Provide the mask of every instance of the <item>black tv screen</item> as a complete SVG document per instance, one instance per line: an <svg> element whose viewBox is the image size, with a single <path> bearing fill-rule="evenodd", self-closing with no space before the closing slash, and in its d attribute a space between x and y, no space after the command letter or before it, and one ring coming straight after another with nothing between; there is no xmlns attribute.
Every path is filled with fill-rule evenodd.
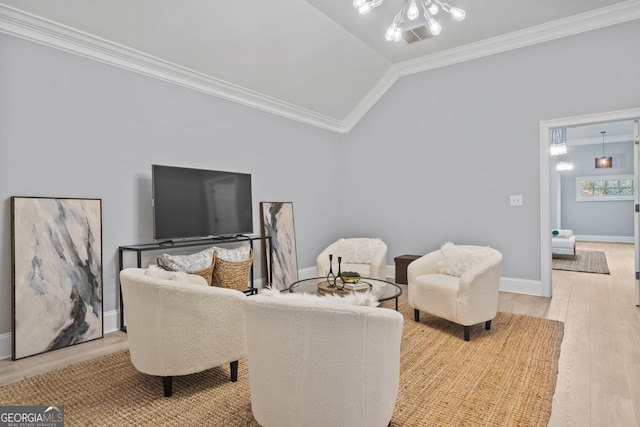
<svg viewBox="0 0 640 427"><path fill-rule="evenodd" d="M153 236L155 241L191 239L253 233L251 174L157 165L152 165L152 178Z"/></svg>

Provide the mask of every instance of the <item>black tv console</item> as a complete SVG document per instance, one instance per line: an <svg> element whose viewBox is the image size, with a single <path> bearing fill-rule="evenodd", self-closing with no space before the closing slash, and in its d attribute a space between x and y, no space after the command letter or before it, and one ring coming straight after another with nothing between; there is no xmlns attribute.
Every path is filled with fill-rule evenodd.
<svg viewBox="0 0 640 427"><path fill-rule="evenodd" d="M142 255L144 252L168 249L187 248L192 247L243 242L249 242L253 250L253 242L259 240L265 242L265 246L271 250L271 236L254 237L246 235L236 235L232 236L223 236L189 240L166 241L133 245L121 246L118 248L119 256L119 271L124 270L124 252L136 252L137 268L142 268ZM119 295L120 309L120 330L126 332L126 326L124 323L124 307L119 276L118 274ZM258 290L254 285L254 267L252 264L250 272L250 286L243 291L247 295L251 295L256 294ZM272 256L268 256L268 285L272 284Z"/></svg>

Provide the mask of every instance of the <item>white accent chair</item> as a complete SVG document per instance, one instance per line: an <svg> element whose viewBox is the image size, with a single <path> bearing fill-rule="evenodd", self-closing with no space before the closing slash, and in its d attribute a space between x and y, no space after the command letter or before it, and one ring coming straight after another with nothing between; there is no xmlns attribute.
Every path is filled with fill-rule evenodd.
<svg viewBox="0 0 640 427"><path fill-rule="evenodd" d="M240 291L209 286L203 277L189 274L187 283L146 275L146 269L128 268L120 272L121 290L123 299L131 361L137 370L148 375L161 376L163 380L164 396L172 396L172 377L200 372L230 362L231 381L236 381L238 373L238 360L246 355L244 307L247 297Z"/></svg>
<svg viewBox="0 0 640 427"><path fill-rule="evenodd" d="M338 271L338 257L342 257L341 271L354 271L359 273L362 277L366 277L385 280L386 276L386 266L387 246L382 240L375 238L342 238L337 241L329 245L326 249L321 252L316 261L318 277L326 277L330 270L329 254L333 255L332 266L333 264L333 273L337 275Z"/></svg>
<svg viewBox="0 0 640 427"><path fill-rule="evenodd" d="M575 237L572 230L566 229L560 229L558 230L552 230L552 241L551 249L552 255L563 255L576 256L575 247ZM557 234L553 234L554 231L557 231Z"/></svg>
<svg viewBox="0 0 640 427"><path fill-rule="evenodd" d="M292 294L303 298L274 297L261 294L247 298L246 311L247 347L252 411L257 422L263 427L311 426L378 427L387 426L391 420L399 389L400 347L404 316L391 309L337 303L316 295Z"/></svg>
<svg viewBox="0 0 640 427"><path fill-rule="evenodd" d="M414 310L414 321L420 321L420 310L436 316L463 325L465 342L470 340L470 326L484 322L487 330L491 328L491 321L497 313L502 254L493 248L468 245L455 246L460 255L458 259L445 260L441 249L425 255L409 264L407 271L409 304ZM445 262L451 262L454 268L446 268ZM483 251L483 255L473 254L477 251Z"/></svg>

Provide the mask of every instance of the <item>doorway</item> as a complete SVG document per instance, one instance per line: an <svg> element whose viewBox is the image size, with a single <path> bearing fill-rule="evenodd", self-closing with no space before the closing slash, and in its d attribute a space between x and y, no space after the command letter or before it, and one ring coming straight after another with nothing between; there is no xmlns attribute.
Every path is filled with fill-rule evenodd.
<svg viewBox="0 0 640 427"><path fill-rule="evenodd" d="M541 284L542 296L552 297L551 235L549 231L551 227L551 183L550 154L549 150L551 129L556 128L564 128L612 122L640 120L640 108L602 113L543 121L540 124L540 219L541 277ZM634 162L636 166L634 173L637 186L638 180L638 144L634 145ZM634 257L636 261L636 271L638 271L638 230L636 225L634 232L634 240L637 244ZM636 280L636 296L638 300L636 304L640 303L640 286ZM637 212L634 216L634 223L638 222ZM634 203L638 203L637 190ZM635 127L637 133L638 126L636 122Z"/></svg>

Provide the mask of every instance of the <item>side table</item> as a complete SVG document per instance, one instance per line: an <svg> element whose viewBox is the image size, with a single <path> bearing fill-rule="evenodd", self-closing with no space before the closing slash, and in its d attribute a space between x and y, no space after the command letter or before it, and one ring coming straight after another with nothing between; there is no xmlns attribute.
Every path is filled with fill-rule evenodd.
<svg viewBox="0 0 640 427"><path fill-rule="evenodd" d="M395 266L395 282L399 284L407 284L407 268L410 263L415 260L421 257L420 255L409 255L405 254L394 258Z"/></svg>

